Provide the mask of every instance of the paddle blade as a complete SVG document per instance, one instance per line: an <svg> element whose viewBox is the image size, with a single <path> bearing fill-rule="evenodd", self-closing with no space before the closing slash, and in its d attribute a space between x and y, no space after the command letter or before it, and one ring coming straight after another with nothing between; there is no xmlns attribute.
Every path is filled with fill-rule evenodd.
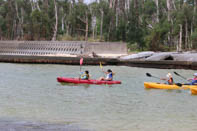
<svg viewBox="0 0 197 131"><path fill-rule="evenodd" d="M174 84L180 87L182 87L182 84L180 83L176 83Z"/></svg>
<svg viewBox="0 0 197 131"><path fill-rule="evenodd" d="M102 70L103 66L102 68L102 63L100 61L100 67Z"/></svg>
<svg viewBox="0 0 197 131"><path fill-rule="evenodd" d="M174 74L182 78L183 78L183 79L188 81L187 78L184 77L176 72L174 72Z"/></svg>
<svg viewBox="0 0 197 131"><path fill-rule="evenodd" d="M147 73L145 74L149 77L153 77L152 76L150 73Z"/></svg>
<svg viewBox="0 0 197 131"><path fill-rule="evenodd" d="M80 61L80 65L84 64L83 63L83 58L81 58Z"/></svg>
<svg viewBox="0 0 197 131"><path fill-rule="evenodd" d="M173 73L177 75L180 76L177 72L176 72Z"/></svg>

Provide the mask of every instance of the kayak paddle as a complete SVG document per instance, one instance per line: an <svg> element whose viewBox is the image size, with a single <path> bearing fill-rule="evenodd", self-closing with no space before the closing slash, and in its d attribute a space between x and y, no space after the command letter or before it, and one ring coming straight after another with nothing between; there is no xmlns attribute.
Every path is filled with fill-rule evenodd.
<svg viewBox="0 0 197 131"><path fill-rule="evenodd" d="M81 69L83 62L83 58L81 58L80 61L80 69L79 80L81 76Z"/></svg>
<svg viewBox="0 0 197 131"><path fill-rule="evenodd" d="M176 83L174 84L180 87L182 87L183 84L179 83Z"/></svg>
<svg viewBox="0 0 197 131"><path fill-rule="evenodd" d="M182 78L183 79L188 81L187 78L183 77L183 76L176 72L174 72L174 74Z"/></svg>
<svg viewBox="0 0 197 131"><path fill-rule="evenodd" d="M81 71L81 67L83 63L83 58L81 58L80 61L80 73Z"/></svg>
<svg viewBox="0 0 197 131"><path fill-rule="evenodd" d="M100 67L103 71L102 63L100 61Z"/></svg>
<svg viewBox="0 0 197 131"><path fill-rule="evenodd" d="M149 73L147 73L145 74L149 77L153 77L161 80L159 77L153 76Z"/></svg>
<svg viewBox="0 0 197 131"><path fill-rule="evenodd" d="M103 73L103 77L104 77L104 73L102 63L100 61L100 67Z"/></svg>

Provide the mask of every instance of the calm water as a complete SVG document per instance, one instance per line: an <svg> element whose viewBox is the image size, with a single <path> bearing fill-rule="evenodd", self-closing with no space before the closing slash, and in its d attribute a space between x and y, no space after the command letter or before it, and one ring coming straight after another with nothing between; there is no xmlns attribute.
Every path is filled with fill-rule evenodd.
<svg viewBox="0 0 197 131"><path fill-rule="evenodd" d="M156 79L145 76L145 73L148 72L155 76L164 77L166 73L176 71L186 77L192 77L192 74L196 71L188 70L172 70L150 69L136 68L121 66L122 67L112 66L105 66L104 69L111 68L116 74L115 79L124 82L120 85L113 85L109 86L105 85L61 85L56 80L57 76L77 77L79 72L79 66L55 65L48 65L14 64L0 63L0 117L0 129L8 128L25 129L30 129L34 130L39 129L48 130L52 129L73 130L114 131L138 131L144 130L167 131L173 131L177 130L182 131L192 131L197 130L196 124L197 122L197 96L192 96L188 90L181 91L157 90L145 90L143 84L144 81L150 81L161 82ZM83 66L83 70L89 69L92 78L96 79L103 75L99 67L100 66ZM182 79L174 75L176 82L184 82Z"/></svg>

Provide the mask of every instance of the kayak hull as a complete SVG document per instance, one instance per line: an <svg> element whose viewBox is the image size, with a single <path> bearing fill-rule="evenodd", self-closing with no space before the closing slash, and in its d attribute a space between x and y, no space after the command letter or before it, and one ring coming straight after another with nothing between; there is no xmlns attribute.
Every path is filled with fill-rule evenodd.
<svg viewBox="0 0 197 131"><path fill-rule="evenodd" d="M184 85L184 84L180 86L176 85L170 85L157 83L149 82L144 82L144 87L148 89L152 89L150 88L155 89L170 89L174 90L185 89L190 89L192 95L197 95L197 85Z"/></svg>
<svg viewBox="0 0 197 131"><path fill-rule="evenodd" d="M191 94L193 95L197 95L197 86L195 87L190 87Z"/></svg>
<svg viewBox="0 0 197 131"><path fill-rule="evenodd" d="M175 85L169 85L160 83L148 82L144 82L144 87L148 89L152 89L150 88L157 89L181 89L179 86Z"/></svg>
<svg viewBox="0 0 197 131"><path fill-rule="evenodd" d="M121 81L108 81L94 80L82 80L78 78L70 78L62 77L58 77L57 80L58 82L63 83L67 83L82 84L121 84Z"/></svg>

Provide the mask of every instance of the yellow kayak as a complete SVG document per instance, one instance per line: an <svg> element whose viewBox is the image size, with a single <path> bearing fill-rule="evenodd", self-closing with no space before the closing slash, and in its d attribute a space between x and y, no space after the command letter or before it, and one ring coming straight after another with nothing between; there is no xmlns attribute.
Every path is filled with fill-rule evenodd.
<svg viewBox="0 0 197 131"><path fill-rule="evenodd" d="M183 85L181 86L185 89L190 89L191 94L196 95L197 95L197 85Z"/></svg>
<svg viewBox="0 0 197 131"><path fill-rule="evenodd" d="M160 83L148 82L144 82L144 87L148 89L152 88L157 89L183 89L177 85L169 85Z"/></svg>
<svg viewBox="0 0 197 131"><path fill-rule="evenodd" d="M191 94L196 95L197 95L197 86L193 87L190 87Z"/></svg>
<svg viewBox="0 0 197 131"><path fill-rule="evenodd" d="M178 85L180 86L173 84L175 85L169 85L160 83L148 82L144 82L144 87L148 89L152 89L150 88L155 89L172 89L176 90L181 89L190 89L191 93L191 94L196 95L197 95L197 85L186 85L182 84L184 85Z"/></svg>

